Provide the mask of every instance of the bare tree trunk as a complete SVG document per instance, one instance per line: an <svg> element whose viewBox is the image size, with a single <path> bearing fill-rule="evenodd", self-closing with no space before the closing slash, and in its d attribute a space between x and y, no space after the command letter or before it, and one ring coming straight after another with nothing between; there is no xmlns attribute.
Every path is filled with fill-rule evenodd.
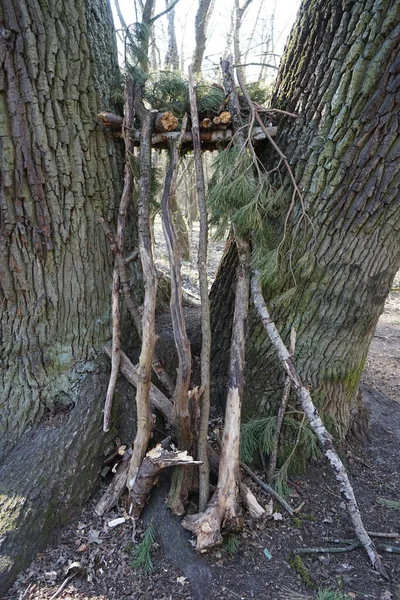
<svg viewBox="0 0 400 600"><path fill-rule="evenodd" d="M167 53L165 59L165 68L171 68L172 70L179 71L179 57L176 38L175 27L175 10L171 9L167 14L168 28L168 48ZM166 8L168 8L173 0L165 0Z"/></svg>
<svg viewBox="0 0 400 600"><path fill-rule="evenodd" d="M119 85L116 47L109 3L102 0L74 0L67 3L8 0L0 3L0 421L0 597L4 596L18 573L46 543L53 529L70 517L72 510L86 501L96 482L105 442L101 427L103 403L107 387L107 377L103 375L96 354L110 335L110 294L113 264L107 241L97 223L97 215L103 215L107 222L115 221L122 188L122 146L96 126L95 117L100 110L114 109L111 93ZM102 56L101 62L90 58Z"/></svg>
<svg viewBox="0 0 400 600"><path fill-rule="evenodd" d="M251 4L252 0L246 0L241 8L240 4L240 0L234 0L235 4L234 28L233 39L234 59L236 66L237 71L239 72L244 82L245 80L245 71L241 64L242 53L240 45L240 32L244 15L250 4Z"/></svg>
<svg viewBox="0 0 400 600"><path fill-rule="evenodd" d="M198 8L195 20L195 47L192 64L194 73L197 73L201 71L202 63L206 45L207 25L212 11L213 5L212 0L199 0Z"/></svg>
<svg viewBox="0 0 400 600"><path fill-rule="evenodd" d="M299 186L304 192L304 199L312 226L301 220L302 208L299 200L287 220L287 243L285 257L279 260L279 275L268 287L268 297L273 307L272 316L287 343L292 325L297 331L296 361L302 381L313 389L313 398L322 416L327 415L336 426L335 433L342 439L356 422L361 422L359 383L371 339L395 273L400 267L400 211L397 192L400 178L397 162L396 62L398 53L398 5L395 1L373 2L367 14L357 2L345 8L336 0L328 5L321 0L316 3L304 2L281 68L272 103L274 107L300 114L295 121L281 116L276 141L288 157ZM247 345L246 384L243 405L245 416L276 414L282 394L284 379L273 350L256 318L252 315ZM212 379L215 383L214 394L222 397L227 381L229 338L233 308L233 295L230 288L236 265L236 248L232 242L211 293L213 342L212 357ZM277 180L283 200L282 213L273 221L278 241L267 247L273 253L281 241L292 196L290 178L282 171L283 186ZM260 156L269 169L276 167L278 161L266 147ZM383 72L377 67L383 60L387 66Z"/></svg>

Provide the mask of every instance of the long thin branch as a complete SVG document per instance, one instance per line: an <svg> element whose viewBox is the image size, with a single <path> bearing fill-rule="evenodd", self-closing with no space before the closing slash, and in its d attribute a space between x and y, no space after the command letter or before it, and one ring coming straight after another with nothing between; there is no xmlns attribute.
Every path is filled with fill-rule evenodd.
<svg viewBox="0 0 400 600"><path fill-rule="evenodd" d="M245 463L241 462L240 465L245 471L253 480L253 481L259 485L261 489L270 495L278 501L281 505L288 513L291 516L293 516L294 512L290 505L286 501L283 497L279 494L270 486L261 480Z"/></svg>
<svg viewBox="0 0 400 600"><path fill-rule="evenodd" d="M199 512L204 510L209 498L209 469L207 453L207 440L210 405L210 362L211 340L210 317L210 306L208 290L207 261L208 237L208 218L205 194L205 183L202 158L199 121L194 79L192 67L189 67L189 93L191 113L194 158L195 164L197 198L199 207L200 225L198 259L201 305L201 323L202 337L201 360L201 384L203 391L201 398L200 423L198 445L198 457L202 462L199 471Z"/></svg>
<svg viewBox="0 0 400 600"><path fill-rule="evenodd" d="M353 490L345 468L332 443L332 437L326 429L311 398L309 391L303 384L297 371L290 353L284 344L276 327L270 316L262 294L259 272L254 270L251 285L253 302L265 329L289 377L306 416L321 445L323 452L330 463L340 487L341 494L345 502L357 536L368 555L372 565L378 572L387 577L386 570L377 552L374 544L364 526Z"/></svg>
<svg viewBox="0 0 400 600"><path fill-rule="evenodd" d="M118 270L114 267L112 294L112 345L111 366L111 370L104 408L103 425L103 431L108 432L110 428L111 414L115 388L119 372L120 364L121 339L120 306L119 279Z"/></svg>
<svg viewBox="0 0 400 600"><path fill-rule="evenodd" d="M278 454L278 450L281 430L286 410L291 388L291 383L290 378L286 376L282 397L278 412L273 442L268 465L267 478L268 482L272 482L276 467ZM290 353L292 357L294 356L295 346L295 331L292 326L291 333Z"/></svg>
<svg viewBox="0 0 400 600"><path fill-rule="evenodd" d="M130 164L130 155L133 151L134 147L134 142L131 133L133 129L133 85L130 80L126 80L125 85L125 116L122 128L125 139L125 162L124 185L118 213L117 228L116 247L118 251L115 256L114 265L112 299L112 343L113 347L112 358L112 365L109 383L105 402L103 428L105 432L109 431L113 399L116 383L118 377L120 362L121 328L120 299L119 289L120 277L118 265L118 257L123 255L125 247L125 233L127 218L128 207L132 200L133 190L133 176ZM128 131L127 135L124 134Z"/></svg>
<svg viewBox="0 0 400 600"><path fill-rule="evenodd" d="M156 21L163 16L169 12L177 5L180 0L174 0L170 6L169 6L163 11L156 15L150 19L150 25L153 25L155 21Z"/></svg>
<svg viewBox="0 0 400 600"><path fill-rule="evenodd" d="M157 283L157 278L152 249L150 207L151 195L151 145L152 115L144 106L142 100L142 90L137 83L134 89L135 112L140 118L142 130L142 142L140 148L140 170L138 204L138 220L139 246L145 286L145 290L142 319L142 343L138 366L139 378L136 397L137 415L137 428L132 457L130 463L128 477L128 488L132 490L138 470L145 455L153 426L149 397L151 382L151 373L154 349L156 341L155 326L155 318Z"/></svg>

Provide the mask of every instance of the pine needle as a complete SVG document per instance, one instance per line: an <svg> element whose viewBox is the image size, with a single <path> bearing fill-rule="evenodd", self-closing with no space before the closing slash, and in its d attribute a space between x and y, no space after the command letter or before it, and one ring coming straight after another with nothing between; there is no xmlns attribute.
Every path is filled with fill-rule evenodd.
<svg viewBox="0 0 400 600"><path fill-rule="evenodd" d="M143 537L142 541L138 545L135 550L133 554L133 558L131 564L132 568L137 569L142 569L145 573L149 574L154 571L154 566L152 561L151 554L156 542L155 535L154 527L150 524L146 530Z"/></svg>

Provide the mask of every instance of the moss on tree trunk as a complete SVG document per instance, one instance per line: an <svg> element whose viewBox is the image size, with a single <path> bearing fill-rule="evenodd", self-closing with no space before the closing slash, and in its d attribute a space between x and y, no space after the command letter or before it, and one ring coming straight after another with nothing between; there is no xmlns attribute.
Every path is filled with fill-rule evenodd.
<svg viewBox="0 0 400 600"><path fill-rule="evenodd" d="M97 124L96 116L100 109L112 109L110 90L117 87L116 49L109 6L105 0L72 0L58 4L49 0L7 0L0 8L1 35L0 40L0 172L0 232L1 372L0 457L18 441L26 429L40 421L46 411L57 405L68 405L75 402L82 377L82 369L76 369L77 362L90 360L109 332L111 255L103 232L97 224L97 215L113 220L119 198L121 161L120 143L107 136Z"/></svg>
<svg viewBox="0 0 400 600"><path fill-rule="evenodd" d="M110 8L106 0L67 0L63 2L48 0L8 0L0 5L0 358L0 470L0 594L4 592L20 570L44 544L54 526L67 518L73 508L87 499L97 478L104 439L101 429L101 415L108 378L101 375L97 355L110 332L110 297L113 260L104 233L97 223L98 215L112 222L118 210L122 165L121 142L109 137L97 124L96 114L101 110L116 110L109 92L119 90L115 40Z"/></svg>
<svg viewBox="0 0 400 600"><path fill-rule="evenodd" d="M264 292L275 322L287 343L292 326L297 332L295 361L318 406L336 422L339 435L346 435L359 411L358 385L371 338L395 273L400 267L400 229L398 117L395 103L398 92L399 15L398 3L393 0L343 3L337 0L327 4L321 0L304 2L288 43L272 101L274 107L299 114L296 120L281 118L277 142L289 160L303 195L309 219L302 218L302 208L297 199L288 219L286 239L279 255L279 270L265 283ZM247 364L244 408L246 415L274 412L281 396L284 374L254 314L247 345ZM213 372L214 392L218 395L226 382L227 347L232 309L232 284L236 259L234 246L230 245L212 292L213 326ZM274 224L277 242L268 249L273 250L282 239L285 219L292 197L291 183L281 168L282 184L276 176L273 184L280 187L284 199L280 214ZM266 149L262 157L267 166L276 166L277 162L270 149Z"/></svg>

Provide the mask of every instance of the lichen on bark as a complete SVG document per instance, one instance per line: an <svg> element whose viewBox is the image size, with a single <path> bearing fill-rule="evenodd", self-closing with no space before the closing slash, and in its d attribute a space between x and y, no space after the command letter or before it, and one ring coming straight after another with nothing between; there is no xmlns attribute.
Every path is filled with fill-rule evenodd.
<svg viewBox="0 0 400 600"><path fill-rule="evenodd" d="M286 243L281 246L279 275L266 283L264 291L272 310L272 316L287 343L293 326L297 333L295 360L320 409L335 421L340 438L345 436L359 408L358 383L371 338L395 273L400 268L400 208L397 191L399 184L396 101L399 27L395 17L399 9L395 0L369 1L367 9L362 3L325 2L315 0L304 2L288 43L272 100L273 107L299 114L296 120L280 118L277 143L288 158L303 196L308 219L304 219L300 201L294 206L287 224ZM252 315L247 346L244 405L244 415L250 415L276 411L284 381L284 375L256 319ZM236 260L234 247L231 243L211 293L213 341L212 361L214 398L226 383L228 331L233 307L232 281ZM282 170L273 183L284 196L288 210L292 195L290 179ZM268 168L276 167L278 158L267 147L261 157ZM282 241L286 209L275 223Z"/></svg>

